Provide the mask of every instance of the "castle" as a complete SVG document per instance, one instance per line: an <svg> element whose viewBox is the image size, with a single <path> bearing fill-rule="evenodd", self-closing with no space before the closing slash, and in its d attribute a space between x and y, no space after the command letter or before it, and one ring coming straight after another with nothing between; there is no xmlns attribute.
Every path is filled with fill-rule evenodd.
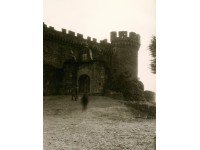
<svg viewBox="0 0 200 150"><path fill-rule="evenodd" d="M53 27L49 27L45 24L43 24L43 77L44 75L43 91L44 95L70 94L72 88L78 87L79 93L87 92L91 94L104 94L106 90L109 90L111 85L115 79L119 78L121 74L122 75L126 76L127 79L138 79L138 51L140 47L140 36L134 32L130 32L128 36L127 31L119 31L117 37L117 32L110 32L110 43L107 42L107 39L101 40L98 44L97 39L89 37L86 39L84 39L82 34L77 33L77 35L72 31L64 29L61 31L56 31Z"/></svg>

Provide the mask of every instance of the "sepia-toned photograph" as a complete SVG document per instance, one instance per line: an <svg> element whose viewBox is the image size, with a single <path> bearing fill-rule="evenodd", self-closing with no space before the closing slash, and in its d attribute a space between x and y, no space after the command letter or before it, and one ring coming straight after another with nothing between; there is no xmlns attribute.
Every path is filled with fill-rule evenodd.
<svg viewBox="0 0 200 150"><path fill-rule="evenodd" d="M165 1L147 0L41 0L13 0L0 2L1 28L0 61L1 69L0 84L1 92L0 96L1 104L0 112L1 116L0 133L0 150L107 150L200 150L199 138L200 132L199 110L200 102L199 86L200 81L199 60L200 47L199 40L200 31L199 8L199 1L169 0Z"/></svg>
<svg viewBox="0 0 200 150"><path fill-rule="evenodd" d="M156 150L156 0L43 0L43 146L44 150L126 150Z"/></svg>

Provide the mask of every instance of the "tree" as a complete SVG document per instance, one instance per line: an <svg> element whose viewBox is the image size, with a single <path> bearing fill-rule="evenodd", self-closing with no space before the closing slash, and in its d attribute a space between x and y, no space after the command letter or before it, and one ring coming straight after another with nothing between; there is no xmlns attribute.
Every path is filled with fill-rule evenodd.
<svg viewBox="0 0 200 150"><path fill-rule="evenodd" d="M156 74L156 36L152 36L151 42L149 46L150 55L152 56L151 64L150 65L152 73Z"/></svg>

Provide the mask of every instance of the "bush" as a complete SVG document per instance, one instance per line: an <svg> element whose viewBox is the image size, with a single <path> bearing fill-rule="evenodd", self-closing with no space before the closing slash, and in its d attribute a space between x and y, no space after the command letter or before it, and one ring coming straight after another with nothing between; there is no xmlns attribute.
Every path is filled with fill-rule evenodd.
<svg viewBox="0 0 200 150"><path fill-rule="evenodd" d="M138 80L134 79L131 80L122 75L120 75L120 76L112 81L110 85L110 89L113 91L115 91L123 94L124 100L139 101L144 101L145 99L143 94L144 88L144 86L142 82Z"/></svg>
<svg viewBox="0 0 200 150"><path fill-rule="evenodd" d="M147 114L147 117L150 118L156 118L156 106L147 102L141 102L143 103L139 102L130 102L126 105L130 106L135 109Z"/></svg>
<svg viewBox="0 0 200 150"><path fill-rule="evenodd" d="M155 98L156 96L155 92L149 91L144 91L144 96L147 101L151 102L155 102Z"/></svg>

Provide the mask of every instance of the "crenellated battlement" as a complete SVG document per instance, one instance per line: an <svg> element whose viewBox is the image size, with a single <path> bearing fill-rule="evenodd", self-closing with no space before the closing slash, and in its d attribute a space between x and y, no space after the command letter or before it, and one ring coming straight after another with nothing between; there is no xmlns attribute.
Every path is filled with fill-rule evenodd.
<svg viewBox="0 0 200 150"><path fill-rule="evenodd" d="M82 39L83 39L83 34L77 33L77 38Z"/></svg>
<svg viewBox="0 0 200 150"><path fill-rule="evenodd" d="M126 31L118 31L118 35L117 37L117 32L115 31L113 31L110 33L111 37L110 35L111 39L110 37L111 42L116 40L120 40L127 39L134 40L134 39L139 37L139 34L137 34L134 32L130 32L128 37L128 32Z"/></svg>
<svg viewBox="0 0 200 150"><path fill-rule="evenodd" d="M66 34L67 30L66 29L62 29L62 33Z"/></svg>
<svg viewBox="0 0 200 150"><path fill-rule="evenodd" d="M118 32L114 31L110 33L110 44L107 39L102 39L99 43L95 37L86 36L86 40L83 34L79 33L69 30L62 28L60 32L50 25L49 27L43 23L43 50L44 58L43 62L45 67L44 68L44 75L45 80L44 85L44 91L48 94L55 92L60 92L60 94L66 94L65 91L69 92L69 89L78 83L80 87L78 75L82 70L88 70L88 72L81 72L84 73L89 73L91 78L91 87L93 93L98 92L98 90L102 92L111 85L121 77L121 75L125 76L129 79L137 79L138 75L138 52L140 45L140 36L134 32L120 31ZM108 82L105 87L104 81ZM103 73L101 68L105 69ZM92 60L88 60L89 57ZM87 62L84 60L87 59ZM84 69L80 68L83 67Z"/></svg>
<svg viewBox="0 0 200 150"><path fill-rule="evenodd" d="M58 31L54 29L55 28L51 26L47 27L48 26L44 23L43 22L44 33L44 37L46 38L55 39L60 41L73 43L76 44L81 44L81 45L85 43L86 42L92 43L95 44L99 44L102 42L97 42L97 39L96 38L92 38L89 36L88 35L86 39L85 40L83 34L77 33L76 33L73 31L64 29L63 27L61 30L62 31ZM107 42L107 39L106 40Z"/></svg>
<svg viewBox="0 0 200 150"><path fill-rule="evenodd" d="M118 32L114 31L110 33L110 40L112 45L121 47L121 46L125 47L123 46L137 46L139 49L140 45L140 35L135 33L136 32L130 32L128 37L128 32L126 31L120 31L119 30L118 35L117 37L117 33Z"/></svg>
<svg viewBox="0 0 200 150"><path fill-rule="evenodd" d="M49 37L51 39L55 39L64 42L68 42L81 45L85 43L86 42L95 44L99 45L103 45L103 44L121 47L140 47L140 35L135 33L136 32L129 32L129 35L127 31L119 31L118 33L115 31L111 32L110 35L110 42L112 43L109 43L107 39L101 40L99 41L101 42L97 42L97 39L89 36L88 35L86 39L85 40L83 34L77 33L73 32L75 31L67 30L62 28L61 31L58 31L54 29L55 28L51 26L47 27L47 25L43 23L43 26L45 33L44 37L45 36Z"/></svg>

